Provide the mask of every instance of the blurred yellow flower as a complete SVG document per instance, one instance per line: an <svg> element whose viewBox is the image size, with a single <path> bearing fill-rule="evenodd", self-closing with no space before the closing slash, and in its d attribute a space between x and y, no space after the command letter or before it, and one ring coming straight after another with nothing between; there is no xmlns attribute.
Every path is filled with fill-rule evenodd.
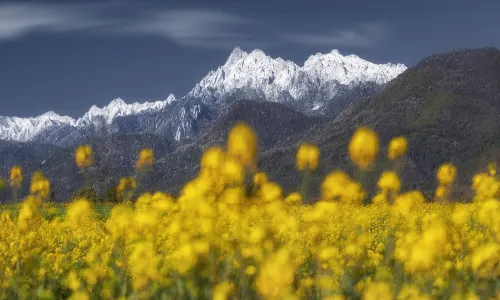
<svg viewBox="0 0 500 300"><path fill-rule="evenodd" d="M290 194L285 198L284 202L290 205L298 205L302 204L302 198L301 194L297 192L294 192Z"/></svg>
<svg viewBox="0 0 500 300"><path fill-rule="evenodd" d="M238 185L243 183L245 178L245 170L242 164L237 160L233 158L227 158L223 163L221 172L226 184L231 185Z"/></svg>
<svg viewBox="0 0 500 300"><path fill-rule="evenodd" d="M150 148L145 148L145 149L140 150L138 159L136 163L136 169L140 170L143 169L151 167L154 163L154 154L152 149Z"/></svg>
<svg viewBox="0 0 500 300"><path fill-rule="evenodd" d="M282 197L282 190L280 186L275 183L271 182L267 182L262 185L261 190L261 196L263 200L269 202L277 200L280 200Z"/></svg>
<svg viewBox="0 0 500 300"><path fill-rule="evenodd" d="M343 171L339 170L332 172L326 177L321 186L322 196L322 200L338 201L346 203L360 205L365 196L365 193L360 184L352 179Z"/></svg>
<svg viewBox="0 0 500 300"><path fill-rule="evenodd" d="M388 283L380 282L369 283L368 285L363 293L363 295L362 299L365 300L377 300L382 299L389 300L393 299L393 295L391 286Z"/></svg>
<svg viewBox="0 0 500 300"><path fill-rule="evenodd" d="M351 160L359 167L365 170L369 168L372 164L376 158L378 153L379 148L379 144L378 139L376 133L371 129L366 127L362 127L357 129L350 141L349 146L349 152Z"/></svg>
<svg viewBox="0 0 500 300"><path fill-rule="evenodd" d="M281 249L280 251L272 255L264 262L256 280L256 286L259 293L266 299L282 299L286 295L292 284L294 279L295 267L290 258L290 252L286 249Z"/></svg>
<svg viewBox="0 0 500 300"><path fill-rule="evenodd" d="M49 180L45 177L41 171L35 171L32 177L32 181L30 187L30 193L35 194L43 198L45 198L49 195L50 191L50 184Z"/></svg>
<svg viewBox="0 0 500 300"><path fill-rule="evenodd" d="M307 143L302 143L299 148L296 157L296 166L299 171L315 171L318 167L320 153L319 148L315 145Z"/></svg>
<svg viewBox="0 0 500 300"><path fill-rule="evenodd" d="M136 181L134 177L128 176L130 177L127 177L121 178L119 184L117 188L117 193L122 199L126 201L130 200L130 195L135 191L136 187Z"/></svg>
<svg viewBox="0 0 500 300"><path fill-rule="evenodd" d="M358 298L363 299L494 299L499 292L495 282L500 276L500 180L494 175L483 172L475 175L471 183L475 194L470 203L431 203L417 190L399 194L402 183L396 172L388 170L382 172L375 187L377 194L372 197L372 205L361 205L366 195L362 185L343 171L335 170L326 176L320 187L321 197L317 200L293 191L284 198L286 189L271 181L265 172L255 173L252 185L246 176L257 171L245 169L253 158L225 154L222 148L211 147L202 155L200 173L182 187L178 198L160 191L135 195L137 185L133 177L123 178L116 189L120 199L131 200L117 204L95 203L81 197L68 204L43 203L50 190L48 179L40 172L33 173L29 193L20 204L0 204L0 298L29 298L50 299L62 296L75 299L211 298L216 299L251 298L296 300L313 298L334 299ZM438 185L435 197L446 201L456 175L456 168L448 164L437 171ZM372 165L374 135L358 142L371 149L370 155L357 153L358 166ZM12 172L12 182L22 182L22 170ZM304 170L311 170L311 157L304 154ZM395 159L405 154L399 147L394 155ZM145 167L151 161L146 154L143 159ZM273 175L281 169L268 171Z"/></svg>
<svg viewBox="0 0 500 300"><path fill-rule="evenodd" d="M253 183L256 187L260 187L261 186L269 181L267 174L264 172L258 172L254 175L253 179Z"/></svg>
<svg viewBox="0 0 500 300"><path fill-rule="evenodd" d="M203 154L201 161L201 169L204 170L217 170L222 164L225 158L225 154L223 149L219 147L215 146L207 149Z"/></svg>
<svg viewBox="0 0 500 300"><path fill-rule="evenodd" d="M499 262L500 264L500 244L491 242L476 249L472 254L471 262L471 266L472 270L476 273L476 275L482 278L498 278L500 275Z"/></svg>
<svg viewBox="0 0 500 300"><path fill-rule="evenodd" d="M405 137L401 136L400 137L396 137L392 139L389 143L388 150L388 156L389 160L394 160L399 158L405 155L408 147L408 143Z"/></svg>
<svg viewBox="0 0 500 300"><path fill-rule="evenodd" d="M438 186L435 192L435 198L440 199L446 198L448 194L449 190L448 187L441 185L439 186Z"/></svg>
<svg viewBox="0 0 500 300"><path fill-rule="evenodd" d="M383 190L389 190L394 192L398 192L400 188L401 184L401 183L397 174L393 171L384 171L381 175L379 180L377 184L380 189Z"/></svg>
<svg viewBox="0 0 500 300"><path fill-rule="evenodd" d="M90 145L82 145L77 148L75 154L75 159L77 166L81 169L89 167L93 164L94 160L93 155L93 151Z"/></svg>
<svg viewBox="0 0 500 300"><path fill-rule="evenodd" d="M496 163L492 163L488 164L488 172L490 176L496 176L497 171L496 170Z"/></svg>
<svg viewBox="0 0 500 300"><path fill-rule="evenodd" d="M213 300L227 300L230 294L234 289L234 287L233 283L227 281L220 283L214 287L213 298Z"/></svg>
<svg viewBox="0 0 500 300"><path fill-rule="evenodd" d="M447 163L449 164L444 164L440 166L437 172L437 179L440 185L448 185L452 184L456 177L456 168L453 164Z"/></svg>
<svg viewBox="0 0 500 300"><path fill-rule="evenodd" d="M76 199L71 203L68 206L67 210L66 217L68 221L75 225L79 225L88 224L93 221L94 221L95 213L93 209L93 206L87 199L82 198Z"/></svg>
<svg viewBox="0 0 500 300"><path fill-rule="evenodd" d="M10 173L10 186L16 188L20 188L22 183L23 178L22 169L20 166L15 166L11 168Z"/></svg>
<svg viewBox="0 0 500 300"><path fill-rule="evenodd" d="M257 159L258 151L258 138L253 129L244 123L241 122L233 126L229 134L227 144L227 154L233 157L238 159L244 166L251 167L255 167Z"/></svg>

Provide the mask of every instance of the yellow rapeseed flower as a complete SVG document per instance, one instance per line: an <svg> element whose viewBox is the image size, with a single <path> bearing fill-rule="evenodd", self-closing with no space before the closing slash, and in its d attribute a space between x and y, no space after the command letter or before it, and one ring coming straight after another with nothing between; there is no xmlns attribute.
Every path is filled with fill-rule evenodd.
<svg viewBox="0 0 500 300"><path fill-rule="evenodd" d="M497 171L496 170L496 165L495 163L491 163L489 164L488 165L488 172L490 176L496 176Z"/></svg>
<svg viewBox="0 0 500 300"><path fill-rule="evenodd" d="M138 159L136 163L136 169L142 169L150 167L154 164L154 154L152 149L150 148L145 148L145 149L140 150Z"/></svg>
<svg viewBox="0 0 500 300"><path fill-rule="evenodd" d="M234 287L233 283L227 281L223 281L225 282L220 283L216 286L215 286L213 294L213 300L227 300L230 294L234 289Z"/></svg>
<svg viewBox="0 0 500 300"><path fill-rule="evenodd" d="M244 165L248 167L255 167L257 159L258 151L258 138L254 131L251 127L246 124L241 122L237 124L233 127L229 133L227 144L227 151L228 155L238 159Z"/></svg>
<svg viewBox="0 0 500 300"><path fill-rule="evenodd" d="M285 198L284 202L290 205L298 205L302 204L302 198L301 194L297 192L294 192L290 194Z"/></svg>
<svg viewBox="0 0 500 300"><path fill-rule="evenodd" d="M136 181L134 177L128 176L130 177L127 177L121 178L119 184L117 188L117 194L123 199L128 201L130 197L129 197L132 192L136 189Z"/></svg>
<svg viewBox="0 0 500 300"><path fill-rule="evenodd" d="M302 143L299 148L296 157L296 166L299 171L315 171L318 167L320 153L319 148L315 145L307 143Z"/></svg>
<svg viewBox="0 0 500 300"><path fill-rule="evenodd" d="M371 166L375 159L378 153L379 148L379 144L378 139L376 133L372 129L365 127L361 127L355 132L350 141L349 146L349 152L351 160L359 167L366 170Z"/></svg>
<svg viewBox="0 0 500 300"><path fill-rule="evenodd" d="M437 172L437 179L440 185L448 185L452 184L456 177L456 168L453 164L449 163L440 166Z"/></svg>
<svg viewBox="0 0 500 300"><path fill-rule="evenodd" d="M435 193L435 198L439 199L443 199L447 197L449 190L448 186L440 185L436 188Z"/></svg>
<svg viewBox="0 0 500 300"><path fill-rule="evenodd" d="M393 295L391 286L387 283L381 282L375 282L367 285L362 298L364 300L373 300L384 299L389 300L393 299Z"/></svg>
<svg viewBox="0 0 500 300"><path fill-rule="evenodd" d="M346 203L360 205L366 194L363 189L359 183L353 180L343 171L338 170L332 172L326 177L321 186L322 196L322 200L333 201L338 201Z"/></svg>
<svg viewBox="0 0 500 300"><path fill-rule="evenodd" d="M389 143L388 152L388 156L389 160L394 160L399 158L405 155L408 147L408 143L405 137L401 136L400 137L396 137L392 139Z"/></svg>
<svg viewBox="0 0 500 300"><path fill-rule="evenodd" d="M472 270L480 277L485 278L491 277L496 279L500 274L500 268L498 267L500 262L500 244L491 242L478 248L472 253L471 266Z"/></svg>
<svg viewBox="0 0 500 300"><path fill-rule="evenodd" d="M258 172L254 175L253 180L253 184L258 187L263 185L265 183L269 181L267 174L264 172Z"/></svg>
<svg viewBox="0 0 500 300"><path fill-rule="evenodd" d="M227 155L221 148L213 147L204 152L199 174L182 188L178 198L161 192L134 195L136 184L133 177L122 178L116 192L136 201L114 205L100 204L95 207L87 199L77 199L67 205L43 203L43 197L51 187L42 172L34 172L29 193L20 205L2 204L0 210L0 297L53 299L62 288L69 299L122 299L129 298L146 299L164 295L171 298L211 298L221 300L247 296L265 299L305 299L317 297L332 300L349 298L372 299L494 299L498 294L494 283L500 276L500 179L485 172L475 175L471 184L475 193L472 203L427 203L423 193L417 190L399 194L402 182L393 171L383 171L377 183L379 192L372 198L372 203L390 203L394 205L360 205L366 194L362 186L345 172L338 170L329 173L321 185L321 199L309 206L301 203L314 201L294 191L284 198L284 189L262 172L254 175L252 186L247 186L245 165L239 156ZM448 165L437 172L439 187L436 195L446 200L457 171ZM11 177L22 179L22 170Z"/></svg>
<svg viewBox="0 0 500 300"><path fill-rule="evenodd" d="M242 184L245 178L245 171L244 167L240 162L240 161L233 158L227 158L223 163L221 170L222 175L226 184L231 185L237 185Z"/></svg>
<svg viewBox="0 0 500 300"><path fill-rule="evenodd" d="M261 190L261 196L263 200L269 202L277 200L280 200L282 197L282 191L281 187L277 184L272 182L267 182L262 185Z"/></svg>
<svg viewBox="0 0 500 300"><path fill-rule="evenodd" d="M10 183L11 187L16 188L20 188L22 183L23 178L22 169L20 166L15 166L11 168L10 175Z"/></svg>
<svg viewBox="0 0 500 300"><path fill-rule="evenodd" d="M93 205L85 198L74 199L76 200L69 204L67 210L66 217L68 221L75 225L79 225L88 224L94 221L95 213L93 209Z"/></svg>
<svg viewBox="0 0 500 300"><path fill-rule="evenodd" d="M132 283L134 290L140 290L146 286L150 282L158 279L159 277L158 269L159 257L156 253L155 247L149 240L144 242L140 242L133 245L132 250L128 258L130 266L130 272L133 278Z"/></svg>
<svg viewBox="0 0 500 300"><path fill-rule="evenodd" d="M204 170L218 170L222 164L225 158L225 154L223 149L221 147L215 146L207 149L203 154L201 161L201 169Z"/></svg>
<svg viewBox="0 0 500 300"><path fill-rule="evenodd" d="M34 171L30 188L30 193L38 195L43 198L45 198L49 195L50 191L50 181L44 176L42 172L38 171Z"/></svg>
<svg viewBox="0 0 500 300"><path fill-rule="evenodd" d="M93 151L90 145L82 145L77 148L75 154L75 159L77 166L81 169L89 167L93 164L94 160L93 155Z"/></svg>
<svg viewBox="0 0 500 300"><path fill-rule="evenodd" d="M282 299L287 293L292 284L294 279L295 267L290 258L290 252L286 249L281 249L279 252L274 254L263 263L262 268L257 277L256 284L257 291L266 299Z"/></svg>
<svg viewBox="0 0 500 300"><path fill-rule="evenodd" d="M397 174L393 171L384 171L381 175L379 180L377 184L380 189L383 190L389 190L394 192L398 192L400 188L401 184L401 183Z"/></svg>

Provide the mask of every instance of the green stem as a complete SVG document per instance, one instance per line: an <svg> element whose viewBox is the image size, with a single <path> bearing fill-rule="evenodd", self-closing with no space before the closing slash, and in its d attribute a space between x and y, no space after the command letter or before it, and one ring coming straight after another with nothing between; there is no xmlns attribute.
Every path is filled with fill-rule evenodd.
<svg viewBox="0 0 500 300"><path fill-rule="evenodd" d="M307 170L303 172L302 173L302 178L300 186L300 193L302 197L304 204L308 199L308 195L311 179L311 172Z"/></svg>
<svg viewBox="0 0 500 300"><path fill-rule="evenodd" d="M15 187L13 187L12 192L13 199L14 203L16 203L18 199L18 189Z"/></svg>

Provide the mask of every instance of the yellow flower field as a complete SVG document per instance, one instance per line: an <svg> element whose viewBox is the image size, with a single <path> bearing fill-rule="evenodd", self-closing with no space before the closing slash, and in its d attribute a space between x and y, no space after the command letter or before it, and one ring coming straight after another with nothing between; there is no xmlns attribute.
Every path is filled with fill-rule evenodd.
<svg viewBox="0 0 500 300"><path fill-rule="evenodd" d="M294 193L285 195L280 187L256 168L258 141L252 129L240 123L230 132L227 148L211 147L202 155L200 175L185 185L178 199L161 192L132 196L137 184L133 178L124 179L120 189L122 203L105 209L84 199L75 199L66 206L44 203L51 185L41 173L33 176L30 193L19 207L11 206L0 207L0 298L43 299L65 298L78 299L139 299L146 298L169 299L319 299L500 299L500 183L492 166L489 171L475 176L471 183L477 195L467 204L451 203L448 196L457 172L453 165L447 164L437 170L438 187L434 199L425 199L419 191L400 193L399 169L385 170L378 183L379 193L369 200L362 186L342 170L332 170L321 185L321 200L312 205L301 204L307 193L307 184ZM361 128L354 135L349 147L350 158L360 169L367 170L381 154L376 134L368 128ZM306 181L321 163L318 148L306 143L297 150L297 166ZM404 137L397 137L389 145L389 160L403 160L408 145ZM85 146L77 151L76 162L83 169L93 164L92 149ZM141 153L136 169L142 170L154 162L152 150ZM22 180L22 170L16 166L11 177L11 187L16 188Z"/></svg>

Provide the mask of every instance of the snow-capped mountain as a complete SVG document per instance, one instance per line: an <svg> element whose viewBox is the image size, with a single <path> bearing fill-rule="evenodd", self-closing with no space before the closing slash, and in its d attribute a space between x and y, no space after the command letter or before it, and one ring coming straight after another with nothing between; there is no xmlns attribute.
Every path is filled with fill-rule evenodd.
<svg viewBox="0 0 500 300"><path fill-rule="evenodd" d="M19 141L22 142L29 141L34 136L46 128L56 125L67 125L76 126L76 122L73 118L66 116L61 116L51 111L36 117L30 118L8 117L0 116L0 139L5 140Z"/></svg>
<svg viewBox="0 0 500 300"><path fill-rule="evenodd" d="M153 102L137 103L127 104L120 98L115 99L107 106L100 108L94 105L90 109L84 116L76 120L68 116L61 116L54 112L50 111L39 116L30 118L8 117L0 116L0 139L22 142L30 141L35 137L49 128L71 127L76 128L92 125L103 120L110 125L116 117L132 115L147 111L158 110L163 108L169 104L175 101L175 96L171 93L166 100Z"/></svg>
<svg viewBox="0 0 500 300"><path fill-rule="evenodd" d="M166 100L162 101L139 103L126 104L121 98L114 99L110 104L102 108L100 108L94 105L90 109L83 117L79 119L76 123L81 126L89 125L95 122L96 118L100 117L104 119L107 124L111 124L116 117L137 114L144 111L151 110L159 110L163 108L167 105L175 101L175 96L171 93Z"/></svg>
<svg viewBox="0 0 500 300"><path fill-rule="evenodd" d="M163 101L127 104L120 98L115 99L108 105L101 108L94 106L80 118L76 119L50 112L34 118L0 117L0 139L21 142L32 141L67 146L92 138L98 128L104 128L109 132L152 134L179 141L194 137L206 123L219 113L222 108L234 101L246 99L250 100L279 102L309 115L324 115L333 117L356 100L377 92L385 84L406 70L406 66L399 64L375 64L353 55L343 56L336 50L326 54L316 54L311 56L300 66L291 61L270 57L260 50L254 50L248 53L237 47L232 51L225 64L210 72L187 95L177 100L173 94Z"/></svg>
<svg viewBox="0 0 500 300"><path fill-rule="evenodd" d="M303 66L299 66L293 62L267 56L262 50L255 50L248 53L239 48L235 48L224 65L211 72L204 78L188 93L188 97L199 98L205 103L231 101L235 97L256 100L264 100L289 104L293 107L305 113L325 113L328 106L335 102L334 98L345 91L369 85L378 86L385 84L406 70L406 66L399 64L375 64L362 59L355 55L343 56L336 50L326 54L319 53L311 56L306 60Z"/></svg>

